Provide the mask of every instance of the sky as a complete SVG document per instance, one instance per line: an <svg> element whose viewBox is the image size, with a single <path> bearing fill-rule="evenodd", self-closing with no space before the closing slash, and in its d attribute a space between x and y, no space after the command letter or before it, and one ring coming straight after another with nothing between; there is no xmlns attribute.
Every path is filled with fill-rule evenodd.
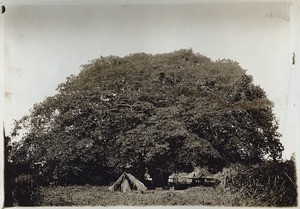
<svg viewBox="0 0 300 209"><path fill-rule="evenodd" d="M296 138L297 120L294 113L295 102L296 78L291 61L292 53L291 49L290 2L236 3L196 3L194 2L178 4L154 4L120 3L111 3L81 5L45 4L38 5L30 4L24 5L8 4L3 19L4 54L5 112L4 119L6 130L11 130L13 119L20 119L23 115L27 114L34 103L43 101L46 97L55 94L57 85L65 81L66 77L80 72L81 65L101 56L114 55L122 56L137 52L156 53L170 52L184 48L192 48L194 52L204 55L214 60L226 58L239 62L241 67L246 70L248 74L253 76L254 83L261 86L267 93L268 98L274 102L274 112L280 124L279 131L282 135L281 141L285 147L284 157L288 158L296 149Z"/></svg>

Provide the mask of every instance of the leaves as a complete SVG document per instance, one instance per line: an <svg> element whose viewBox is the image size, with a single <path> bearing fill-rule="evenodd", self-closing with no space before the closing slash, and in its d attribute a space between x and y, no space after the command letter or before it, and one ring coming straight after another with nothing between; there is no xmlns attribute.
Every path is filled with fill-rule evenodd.
<svg viewBox="0 0 300 209"><path fill-rule="evenodd" d="M261 88L252 84L252 79L236 62L229 60L218 60L214 62L208 58L188 50L181 50L171 53L152 55L141 53L129 55L122 58L114 56L102 57L82 66L82 70L77 76L71 75L65 82L57 87L58 93L35 105L29 115L16 122L13 137L25 131L23 138L14 149L12 153L16 163L19 158L28 163L46 162L43 167L35 168L51 181L51 176L61 183L79 182L84 183L100 175L108 182L125 169L126 165L130 165L133 173L141 176L147 166L150 173L158 178L165 176L175 171L187 171L196 166L207 166L216 171L233 162L253 163L262 161L266 155L278 160L283 148L279 140L278 127L272 111L272 105Z"/></svg>

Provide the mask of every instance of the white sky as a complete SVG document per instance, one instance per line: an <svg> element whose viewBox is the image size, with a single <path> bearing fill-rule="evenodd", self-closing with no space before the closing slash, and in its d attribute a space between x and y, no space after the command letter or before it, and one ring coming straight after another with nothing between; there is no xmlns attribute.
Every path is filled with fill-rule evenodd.
<svg viewBox="0 0 300 209"><path fill-rule="evenodd" d="M262 87L268 93L268 98L275 103L274 111L280 123L280 131L283 135L281 140L286 149L284 156L289 158L292 152L296 152L295 122L293 97L289 95L295 88L296 80L291 62L290 3L253 3L225 4L221 3L209 4L162 4L158 5L128 4L102 4L81 6L63 5L29 5L25 6L7 5L4 20L5 102L5 124L7 130L12 127L12 119L18 119L29 111L34 103L42 101L45 97L56 93L55 88L71 74L77 74L80 70L80 65L85 64L92 59L113 54L121 56L136 52L156 53L169 52L183 48L190 48L213 59L229 58L239 62L241 66L254 78L254 82Z"/></svg>

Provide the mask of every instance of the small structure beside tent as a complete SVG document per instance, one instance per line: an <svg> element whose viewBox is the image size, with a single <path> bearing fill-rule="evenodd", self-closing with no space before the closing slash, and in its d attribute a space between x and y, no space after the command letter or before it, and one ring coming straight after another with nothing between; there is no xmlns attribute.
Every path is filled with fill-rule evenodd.
<svg viewBox="0 0 300 209"><path fill-rule="evenodd" d="M137 179L132 175L128 173L124 172L117 180L113 185L109 187L109 190L112 191L116 191L129 192L133 190L137 190L138 191L143 192L147 190L147 188L142 182Z"/></svg>
<svg viewBox="0 0 300 209"><path fill-rule="evenodd" d="M216 186L221 182L219 181L216 174L212 174L208 172L205 168L196 168L194 172L188 173L183 172L179 173L174 173L168 177L168 183L169 187L173 187L175 189L185 189L189 187L196 186Z"/></svg>

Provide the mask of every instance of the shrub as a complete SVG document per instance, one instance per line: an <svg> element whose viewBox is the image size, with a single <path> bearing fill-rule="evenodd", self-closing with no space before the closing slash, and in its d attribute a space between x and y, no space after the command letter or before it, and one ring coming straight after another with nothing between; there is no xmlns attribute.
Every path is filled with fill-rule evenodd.
<svg viewBox="0 0 300 209"><path fill-rule="evenodd" d="M41 197L40 199L39 187L36 183L32 175L28 174L19 174L14 180L14 185L13 192L14 198L18 206L31 206L38 205L40 201Z"/></svg>
<svg viewBox="0 0 300 209"><path fill-rule="evenodd" d="M226 179L225 185L231 189L241 192L247 196L255 199L262 202L266 203L267 206L297 206L297 194L296 175L295 164L292 160L283 162L269 161L263 163L257 164L251 166L235 165L228 169Z"/></svg>

